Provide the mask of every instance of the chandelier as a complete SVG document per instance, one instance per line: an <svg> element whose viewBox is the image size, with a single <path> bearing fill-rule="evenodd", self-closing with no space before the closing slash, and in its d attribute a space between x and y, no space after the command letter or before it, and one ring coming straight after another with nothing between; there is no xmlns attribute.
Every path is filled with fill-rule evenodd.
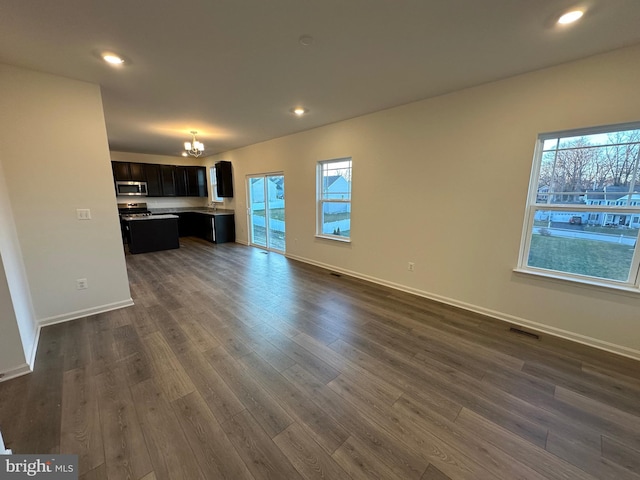
<svg viewBox="0 0 640 480"><path fill-rule="evenodd" d="M187 154L195 157L199 157L203 153L204 149L204 145L196 139L197 131L191 131L192 137L192 142L184 142L184 147Z"/></svg>

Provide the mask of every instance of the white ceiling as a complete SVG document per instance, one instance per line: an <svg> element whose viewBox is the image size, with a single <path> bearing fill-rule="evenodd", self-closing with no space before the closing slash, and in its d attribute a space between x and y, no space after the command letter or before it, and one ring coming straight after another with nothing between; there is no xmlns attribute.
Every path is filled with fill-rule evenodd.
<svg viewBox="0 0 640 480"><path fill-rule="evenodd" d="M196 130L209 155L436 95L596 54L640 42L640 0L173 0L1 0L0 5L0 62L101 84L109 142L111 150L172 155L179 155L190 130ZM558 15L573 6L582 6L588 11L580 22L563 28L554 25ZM105 49L117 52L129 60L125 66L113 69L96 55ZM297 104L311 110L304 118L297 118L288 111ZM297 41L301 35L311 35L315 41L308 47Z"/></svg>

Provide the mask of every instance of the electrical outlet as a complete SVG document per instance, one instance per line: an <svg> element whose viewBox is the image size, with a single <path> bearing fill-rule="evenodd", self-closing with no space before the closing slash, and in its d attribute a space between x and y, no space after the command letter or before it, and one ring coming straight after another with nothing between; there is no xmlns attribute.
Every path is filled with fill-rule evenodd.
<svg viewBox="0 0 640 480"><path fill-rule="evenodd" d="M76 286L77 290L81 290L89 288L88 287L88 282L86 278L81 278L76 280Z"/></svg>
<svg viewBox="0 0 640 480"><path fill-rule="evenodd" d="M90 209L77 209L77 219L82 220L90 220L91 218L91 214Z"/></svg>
<svg viewBox="0 0 640 480"><path fill-rule="evenodd" d="M415 263L413 262L408 262L408 271L413 272L415 269Z"/></svg>

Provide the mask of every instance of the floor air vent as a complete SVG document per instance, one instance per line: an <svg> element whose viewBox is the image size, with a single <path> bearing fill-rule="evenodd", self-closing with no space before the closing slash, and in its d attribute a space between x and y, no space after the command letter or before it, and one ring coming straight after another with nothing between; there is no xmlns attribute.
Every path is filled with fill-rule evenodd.
<svg viewBox="0 0 640 480"><path fill-rule="evenodd" d="M510 332L521 335L536 339L539 339L539 335L529 332L519 329L520 328L510 327Z"/></svg>

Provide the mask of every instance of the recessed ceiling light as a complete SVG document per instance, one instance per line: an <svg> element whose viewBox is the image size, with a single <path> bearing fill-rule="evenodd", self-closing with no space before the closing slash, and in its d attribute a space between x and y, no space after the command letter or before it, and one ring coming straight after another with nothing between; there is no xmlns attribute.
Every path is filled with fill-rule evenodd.
<svg viewBox="0 0 640 480"><path fill-rule="evenodd" d="M106 52L102 54L102 58L108 63L114 65L120 65L124 63L124 60L119 56L115 54L107 52Z"/></svg>
<svg viewBox="0 0 640 480"><path fill-rule="evenodd" d="M568 12L564 14L559 18L557 23L560 24L569 24L574 22L581 18L584 14L584 12L580 10L574 10Z"/></svg>
<svg viewBox="0 0 640 480"><path fill-rule="evenodd" d="M290 111L295 115L300 117L309 112L309 110L304 108L305 107L295 107Z"/></svg>
<svg viewBox="0 0 640 480"><path fill-rule="evenodd" d="M313 37L310 35L303 35L299 37L299 43L304 46L310 46L314 41Z"/></svg>

